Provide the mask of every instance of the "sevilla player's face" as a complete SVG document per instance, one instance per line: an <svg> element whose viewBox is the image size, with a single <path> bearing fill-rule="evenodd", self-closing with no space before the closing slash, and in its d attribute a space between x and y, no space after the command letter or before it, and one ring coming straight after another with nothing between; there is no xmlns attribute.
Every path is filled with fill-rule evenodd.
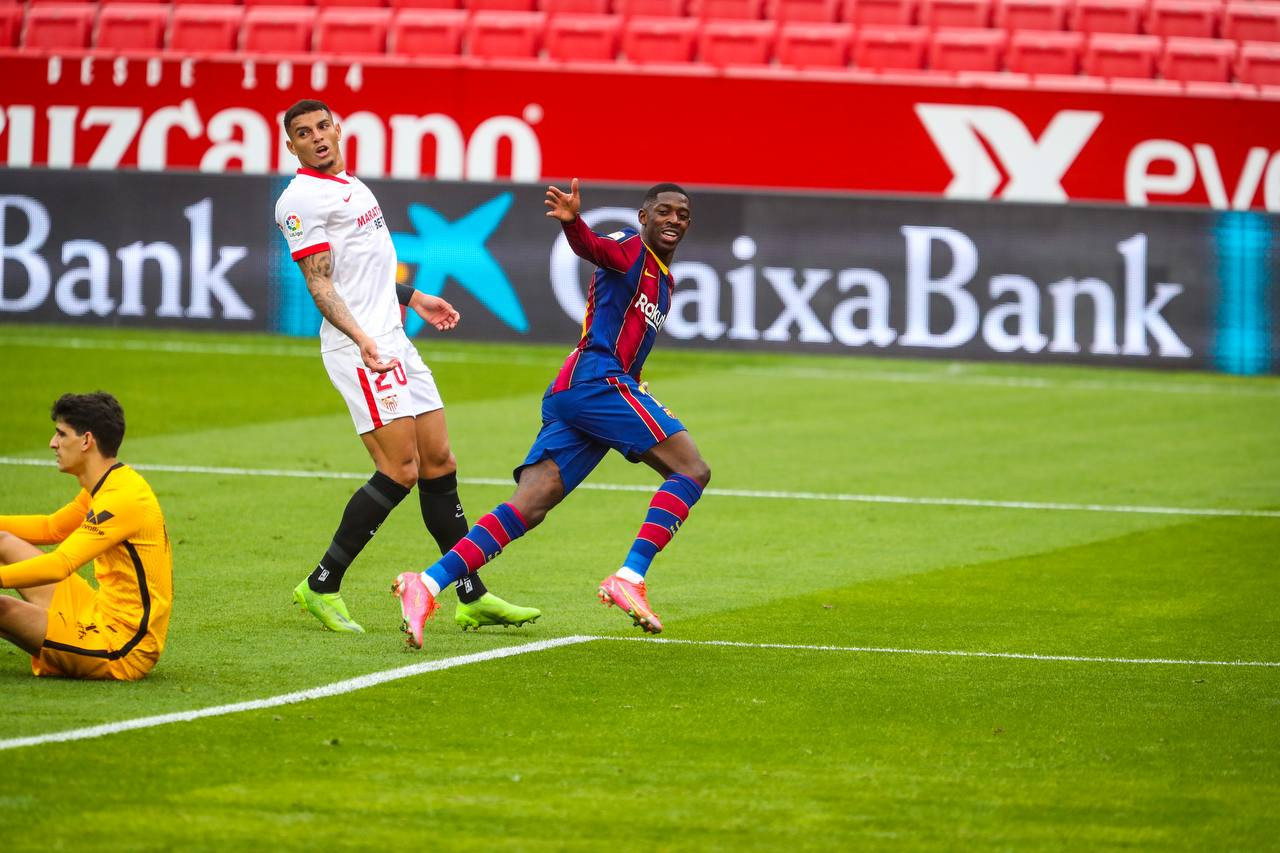
<svg viewBox="0 0 1280 853"><path fill-rule="evenodd" d="M291 124L289 132L288 149L297 157L303 166L322 172L332 174L342 171L343 165L338 143L341 136L341 128L325 110L316 110L296 117Z"/></svg>

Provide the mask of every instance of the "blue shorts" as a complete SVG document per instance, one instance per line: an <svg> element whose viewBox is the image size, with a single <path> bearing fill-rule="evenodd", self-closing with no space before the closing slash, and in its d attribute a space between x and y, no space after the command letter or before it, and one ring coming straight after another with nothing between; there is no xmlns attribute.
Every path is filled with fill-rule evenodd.
<svg viewBox="0 0 1280 853"><path fill-rule="evenodd" d="M525 460L512 474L518 483L522 469L548 458L554 460L559 468L566 497L596 467L610 448L618 451L633 463L644 453L671 435L686 429L673 413L642 389L629 374L584 382L552 395L549 388L542 404L543 425Z"/></svg>

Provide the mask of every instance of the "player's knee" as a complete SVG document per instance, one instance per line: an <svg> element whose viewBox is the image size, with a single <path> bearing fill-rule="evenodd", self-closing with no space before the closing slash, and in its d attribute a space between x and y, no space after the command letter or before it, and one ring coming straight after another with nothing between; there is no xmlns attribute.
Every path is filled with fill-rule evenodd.
<svg viewBox="0 0 1280 853"><path fill-rule="evenodd" d="M8 532L0 531L0 564L5 564L15 562L23 557L17 552L28 546L27 542L19 537Z"/></svg>
<svg viewBox="0 0 1280 853"><path fill-rule="evenodd" d="M711 480L711 472L708 464L699 457L695 462L686 467L689 469L681 472L698 483L701 488L705 489L709 484Z"/></svg>
<svg viewBox="0 0 1280 853"><path fill-rule="evenodd" d="M456 458L447 445L443 447L431 449L421 455L418 462L418 472L421 477L429 479L446 475L457 470Z"/></svg>
<svg viewBox="0 0 1280 853"><path fill-rule="evenodd" d="M416 484L419 476L418 471L418 465L416 459L410 459L397 463L389 463L383 473L404 487L411 488Z"/></svg>

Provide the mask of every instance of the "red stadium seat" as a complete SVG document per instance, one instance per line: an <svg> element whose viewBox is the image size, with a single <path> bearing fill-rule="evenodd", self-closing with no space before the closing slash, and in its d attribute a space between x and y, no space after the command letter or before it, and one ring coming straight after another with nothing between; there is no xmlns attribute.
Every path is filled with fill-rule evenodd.
<svg viewBox="0 0 1280 853"><path fill-rule="evenodd" d="M393 18L389 39L389 52L401 56L459 56L462 51L462 42L469 14L463 9L441 9L405 8L396 11Z"/></svg>
<svg viewBox="0 0 1280 853"><path fill-rule="evenodd" d="M1001 69L1008 35L1003 30L985 29L938 29L933 34L929 45L928 65L932 70L953 71L997 71Z"/></svg>
<svg viewBox="0 0 1280 853"><path fill-rule="evenodd" d="M96 6L80 4L72 5L49 5L30 6L27 11L22 46L26 49L71 49L88 48L95 14L97 10Z"/></svg>
<svg viewBox="0 0 1280 853"><path fill-rule="evenodd" d="M768 65L772 60L777 25L771 21L706 21L699 36L699 57L701 61L715 67Z"/></svg>
<svg viewBox="0 0 1280 853"><path fill-rule="evenodd" d="M96 3L96 0L29 0L28 5L44 5L48 4L61 5L73 5L77 3Z"/></svg>
<svg viewBox="0 0 1280 853"><path fill-rule="evenodd" d="M624 26L621 44L623 54L628 61L636 63L685 63L693 61L699 26L699 21L688 18L655 18L642 17L629 20Z"/></svg>
<svg viewBox="0 0 1280 853"><path fill-rule="evenodd" d="M466 0L466 7L474 12L479 10L494 11L509 11L528 12L537 10L537 0Z"/></svg>
<svg viewBox="0 0 1280 853"><path fill-rule="evenodd" d="M546 29L545 44L548 58L563 61L613 61L617 56L619 48L622 20L619 16L601 15L558 14L551 16Z"/></svg>
<svg viewBox="0 0 1280 853"><path fill-rule="evenodd" d="M18 45L21 33L23 18L24 7L19 5L0 6L0 48L11 48Z"/></svg>
<svg viewBox="0 0 1280 853"><path fill-rule="evenodd" d="M933 28L944 27L953 28L988 28L991 18L991 0L923 0L920 10L919 25Z"/></svg>
<svg viewBox="0 0 1280 853"><path fill-rule="evenodd" d="M1000 0L995 7L994 16L994 26L1008 30L1033 30L1060 31L1065 28L1068 8L1066 0Z"/></svg>
<svg viewBox="0 0 1280 853"><path fill-rule="evenodd" d="M194 4L174 7L170 22L168 49L176 53L216 53L235 51L244 13L243 7L230 5L216 6Z"/></svg>
<svg viewBox="0 0 1280 853"><path fill-rule="evenodd" d="M467 53L472 56L487 58L535 58L541 49L542 33L545 28L545 14L540 12L482 10L473 13L467 28Z"/></svg>
<svg viewBox="0 0 1280 853"><path fill-rule="evenodd" d="M1084 73L1094 77L1111 78L1131 78L1144 79L1154 77L1157 59L1161 48L1161 39L1155 36L1106 33L1096 33L1089 37L1083 58Z"/></svg>
<svg viewBox="0 0 1280 853"><path fill-rule="evenodd" d="M314 0L315 5L321 8L365 8L369 7L380 8L387 6L386 0Z"/></svg>
<svg viewBox="0 0 1280 853"><path fill-rule="evenodd" d="M610 0L544 0L541 8L550 15L561 14L588 15L604 15L609 13Z"/></svg>
<svg viewBox="0 0 1280 853"><path fill-rule="evenodd" d="M625 18L640 17L678 18L684 16L688 5L688 0L615 0L614 11Z"/></svg>
<svg viewBox="0 0 1280 853"><path fill-rule="evenodd" d="M728 19L735 20L759 20L763 13L763 0L691 0L690 11L695 16L708 20Z"/></svg>
<svg viewBox="0 0 1280 853"><path fill-rule="evenodd" d="M173 0L173 5L176 7L192 5L201 6L216 6L220 7L235 6L239 6L243 0Z"/></svg>
<svg viewBox="0 0 1280 853"><path fill-rule="evenodd" d="M795 68L844 68L849 64L853 37L853 27L849 24L833 24L792 22L782 24L775 51L778 62L782 65Z"/></svg>
<svg viewBox="0 0 1280 853"><path fill-rule="evenodd" d="M766 18L782 23L789 22L834 22L838 18L840 11L840 0L771 0L766 6Z"/></svg>
<svg viewBox="0 0 1280 853"><path fill-rule="evenodd" d="M1239 46L1234 42L1221 40L1175 37L1167 38L1160 63L1161 76L1166 79L1183 81L1226 82L1231 81L1231 69Z"/></svg>
<svg viewBox="0 0 1280 853"><path fill-rule="evenodd" d="M246 8L242 28L241 50L246 53L265 54L292 54L309 52L315 15L314 10L302 8L280 8L264 6Z"/></svg>
<svg viewBox="0 0 1280 853"><path fill-rule="evenodd" d="M1075 0L1069 18L1069 28L1086 33L1118 33L1135 34L1140 32L1142 21L1148 0Z"/></svg>
<svg viewBox="0 0 1280 853"><path fill-rule="evenodd" d="M855 67L873 70L913 70L923 68L929 30L924 28L908 27L864 27L856 33L853 49L853 63Z"/></svg>
<svg viewBox="0 0 1280 853"><path fill-rule="evenodd" d="M1016 31L1011 34L1005 57L1005 64L1008 71L1026 74L1051 75L1078 75L1086 35L1078 32Z"/></svg>
<svg viewBox="0 0 1280 853"><path fill-rule="evenodd" d="M1223 38L1246 41L1280 42L1280 2L1250 2L1228 2L1225 7L1221 26Z"/></svg>
<svg viewBox="0 0 1280 853"><path fill-rule="evenodd" d="M122 4L133 5L154 5L158 4L169 5L171 0L98 0L100 6L104 7L110 5Z"/></svg>
<svg viewBox="0 0 1280 853"><path fill-rule="evenodd" d="M1236 76L1241 82L1270 86L1280 86L1280 44L1260 42L1247 42L1241 45L1236 65Z"/></svg>
<svg viewBox="0 0 1280 853"><path fill-rule="evenodd" d="M389 0L388 5L396 9L461 9L465 5L463 0Z"/></svg>
<svg viewBox="0 0 1280 853"><path fill-rule="evenodd" d="M1198 38L1213 38L1216 34L1221 3L1216 0L1153 0L1147 13L1145 27L1147 33L1166 37L1175 36Z"/></svg>
<svg viewBox="0 0 1280 853"><path fill-rule="evenodd" d="M341 8L324 8L317 13L313 44L313 52L336 56L351 55L381 55L387 52L388 33L392 13L391 9Z"/></svg>
<svg viewBox="0 0 1280 853"><path fill-rule="evenodd" d="M843 0L841 19L860 26L909 26L915 23L920 0Z"/></svg>
<svg viewBox="0 0 1280 853"><path fill-rule="evenodd" d="M152 4L113 4L103 6L99 14L96 33L95 46L101 49L122 50L158 50L163 47L165 32L170 10L168 6L160 6Z"/></svg>
<svg viewBox="0 0 1280 853"><path fill-rule="evenodd" d="M313 0L243 0L245 7L257 7L262 6L271 7L294 6L309 6L313 5Z"/></svg>

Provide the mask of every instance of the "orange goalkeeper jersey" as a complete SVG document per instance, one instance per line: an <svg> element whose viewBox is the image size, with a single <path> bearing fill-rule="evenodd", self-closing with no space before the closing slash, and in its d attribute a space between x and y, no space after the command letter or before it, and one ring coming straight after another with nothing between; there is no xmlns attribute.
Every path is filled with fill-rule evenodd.
<svg viewBox="0 0 1280 853"><path fill-rule="evenodd" d="M155 661L162 651L168 627L172 598L172 552L161 509L149 484L134 470L117 462L91 490L81 490L76 499L51 515L0 516L0 528L34 544L60 543L56 550L0 568L0 588L20 588L61 581L92 560L98 587L94 608L95 623L112 637L111 656L118 659L133 654Z"/></svg>

